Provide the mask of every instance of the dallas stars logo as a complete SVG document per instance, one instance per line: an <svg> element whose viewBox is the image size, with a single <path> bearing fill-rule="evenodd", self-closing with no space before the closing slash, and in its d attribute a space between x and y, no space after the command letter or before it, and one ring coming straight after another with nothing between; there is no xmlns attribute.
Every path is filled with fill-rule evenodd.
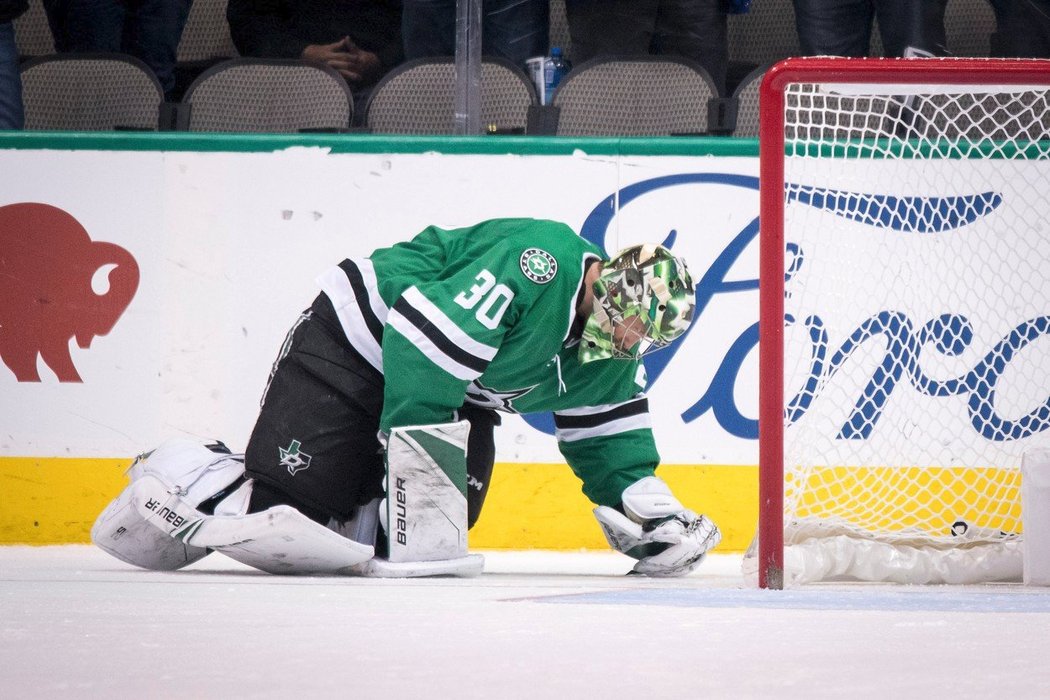
<svg viewBox="0 0 1050 700"><path fill-rule="evenodd" d="M523 252L520 258L520 266L523 273L531 280L539 284L545 284L555 277L557 270L557 261L552 255L545 251L537 248L529 248Z"/></svg>
<svg viewBox="0 0 1050 700"><path fill-rule="evenodd" d="M500 391L486 386L476 380L467 387L467 394L473 404L491 409L518 412L513 404L514 400L523 396L535 389L537 385L533 385L525 388Z"/></svg>
<svg viewBox="0 0 1050 700"><path fill-rule="evenodd" d="M300 451L301 442L293 439L288 448L279 448L281 458L279 464L286 467L289 473L294 476L299 471L304 470L309 467L312 457L309 455Z"/></svg>

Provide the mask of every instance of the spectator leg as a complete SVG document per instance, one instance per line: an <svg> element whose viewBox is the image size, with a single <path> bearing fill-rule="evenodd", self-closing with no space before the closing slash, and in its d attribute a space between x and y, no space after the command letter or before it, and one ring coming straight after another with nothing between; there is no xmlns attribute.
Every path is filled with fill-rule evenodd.
<svg viewBox="0 0 1050 700"><path fill-rule="evenodd" d="M453 56L455 52L455 38L456 0L403 0L402 21L402 33L406 60L438 56Z"/></svg>
<svg viewBox="0 0 1050 700"><path fill-rule="evenodd" d="M658 11L653 48L653 53L680 56L696 61L710 74L720 95L725 94L728 59L728 39L726 14L721 9L721 0L663 0Z"/></svg>
<svg viewBox="0 0 1050 700"><path fill-rule="evenodd" d="M876 10L883 45L887 56L902 56L907 48L912 47L940 56L946 55L947 51L944 17L947 0L924 0L920 3L913 0L875 0Z"/></svg>
<svg viewBox="0 0 1050 700"><path fill-rule="evenodd" d="M873 15L871 0L794 0L797 30L803 55L825 55L861 57L869 54Z"/></svg>
<svg viewBox="0 0 1050 700"><path fill-rule="evenodd" d="M549 38L550 11L549 0L485 0L483 4L483 54L503 57L523 70L527 59L548 54Z"/></svg>
<svg viewBox="0 0 1050 700"><path fill-rule="evenodd" d="M24 128L24 114L21 87L19 59L12 22L0 22L0 130L16 130Z"/></svg>
<svg viewBox="0 0 1050 700"><path fill-rule="evenodd" d="M997 19L997 30L991 37L991 56L1000 57L1050 58L1050 0L993 0Z"/></svg>
<svg viewBox="0 0 1050 700"><path fill-rule="evenodd" d="M76 52L120 52L126 4L118 0L43 0L44 7L54 39L55 47L59 53Z"/></svg>
<svg viewBox="0 0 1050 700"><path fill-rule="evenodd" d="M659 0L565 0L566 15L571 38L574 62L578 64L600 55L645 55L649 54L655 30L658 5Z"/></svg>
<svg viewBox="0 0 1050 700"><path fill-rule="evenodd" d="M123 51L144 61L156 75L166 95L170 98L175 86L175 68L178 46L193 0L142 0L129 5L129 15L125 24L121 43Z"/></svg>

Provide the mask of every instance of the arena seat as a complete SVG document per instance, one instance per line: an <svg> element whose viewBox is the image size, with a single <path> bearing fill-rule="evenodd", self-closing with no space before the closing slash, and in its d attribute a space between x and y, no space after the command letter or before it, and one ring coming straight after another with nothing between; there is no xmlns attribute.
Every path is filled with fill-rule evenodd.
<svg viewBox="0 0 1050 700"><path fill-rule="evenodd" d="M19 55L23 59L50 55L55 53L54 41L43 5L42 0L29 0L29 5L27 11L13 21L16 45Z"/></svg>
<svg viewBox="0 0 1050 700"><path fill-rule="evenodd" d="M154 130L158 127L160 106L163 102L163 91L157 79L143 62L127 55L111 53L78 53L53 55L31 59L22 64L21 73L25 111L25 129L30 130L102 131L115 129Z"/></svg>
<svg viewBox="0 0 1050 700"><path fill-rule="evenodd" d="M365 123L372 132L408 134L455 134L455 64L452 58L431 58L408 61L385 75L374 88L367 105ZM523 72L504 59L487 57L482 60L481 91L481 125L499 131L524 131L529 107L537 103L535 89Z"/></svg>
<svg viewBox="0 0 1050 700"><path fill-rule="evenodd" d="M679 58L651 57L602 57L590 60L574 68L555 91L552 105L559 109L557 134L569 136L660 136L709 133L709 102L718 96L710 75L698 64Z"/></svg>
<svg viewBox="0 0 1050 700"><path fill-rule="evenodd" d="M307 130L336 131L349 129L353 111L352 94L344 79L333 69L325 65L296 60L236 58L219 63L203 72L186 90L182 103L189 106L185 128L190 131L260 132L287 133Z"/></svg>
<svg viewBox="0 0 1050 700"><path fill-rule="evenodd" d="M945 27L949 52L954 56L977 57L985 57L990 56L991 35L996 31L995 15L990 2L986 0L950 0L947 5L945 16Z"/></svg>
<svg viewBox="0 0 1050 700"><path fill-rule="evenodd" d="M731 127L732 135L742 137L757 137L759 132L759 89L762 78L769 66L760 66L745 77L736 88L732 97L735 107L735 122Z"/></svg>

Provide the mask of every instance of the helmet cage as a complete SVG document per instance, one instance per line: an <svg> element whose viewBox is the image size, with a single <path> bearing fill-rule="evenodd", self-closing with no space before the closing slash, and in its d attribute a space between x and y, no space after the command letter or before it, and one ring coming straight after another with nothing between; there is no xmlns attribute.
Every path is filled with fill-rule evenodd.
<svg viewBox="0 0 1050 700"><path fill-rule="evenodd" d="M581 362L609 358L636 358L668 346L688 329L693 317L695 306L695 290L684 260L677 258L665 247L649 244L627 248L606 264L593 286L594 297L593 310L585 325L580 350Z"/></svg>

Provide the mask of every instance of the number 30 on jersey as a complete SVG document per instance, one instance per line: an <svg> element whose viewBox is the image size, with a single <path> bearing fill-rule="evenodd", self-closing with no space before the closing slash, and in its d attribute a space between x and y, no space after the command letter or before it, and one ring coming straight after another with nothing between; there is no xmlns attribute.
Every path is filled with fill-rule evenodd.
<svg viewBox="0 0 1050 700"><path fill-rule="evenodd" d="M483 269L475 277L476 284L472 285L468 290L460 292L453 300L463 308L468 310L476 308L475 317L484 327L493 330L497 328L502 317L514 296L514 292L503 284L497 284L495 278L487 269Z"/></svg>

